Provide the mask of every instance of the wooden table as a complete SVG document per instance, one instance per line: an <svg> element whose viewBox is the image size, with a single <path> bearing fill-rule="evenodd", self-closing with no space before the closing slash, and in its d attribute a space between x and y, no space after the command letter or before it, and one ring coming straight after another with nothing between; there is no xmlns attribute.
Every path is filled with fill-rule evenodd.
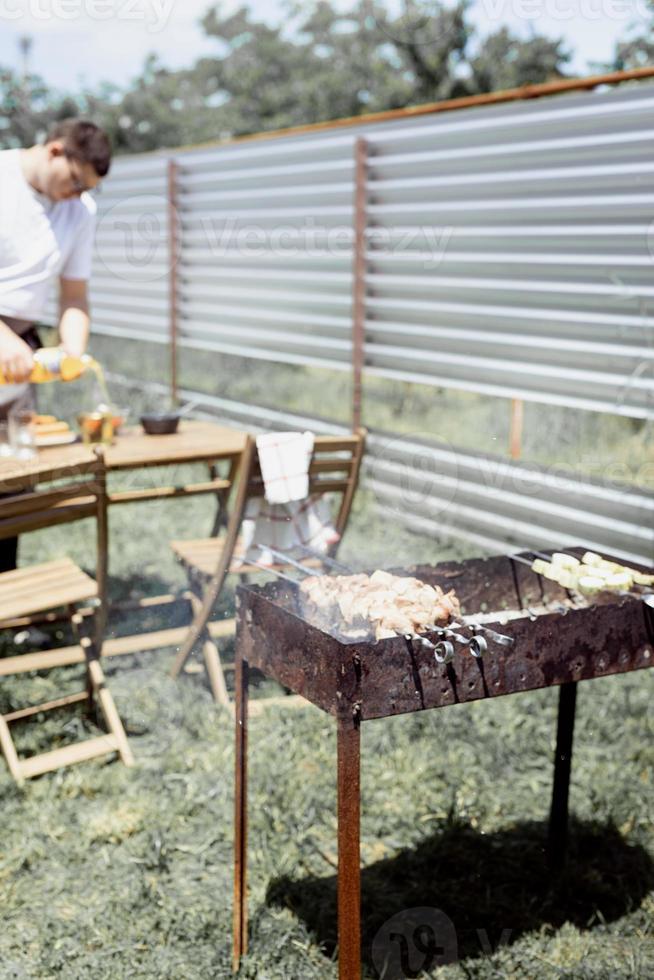
<svg viewBox="0 0 654 980"><path fill-rule="evenodd" d="M141 487L109 490L107 497L109 505L213 493L217 498L217 522L235 468L246 443L246 433L208 421L182 419L175 435L147 436L140 428L130 428L118 434L113 445L104 448L107 473L124 473L148 468L185 466L199 463L209 466L209 479L193 483L172 481ZM93 457L94 447L75 442L65 446L41 448L33 460L0 459L0 494L10 494L29 489L64 475L70 478L72 466L88 463ZM106 640L102 655L109 656L180 644L188 629L183 627ZM129 605L141 608L177 601L178 596L167 595L145 598ZM79 647L70 647L63 651L64 659L59 655L57 663L81 663L82 652ZM30 665L30 658L44 658L45 654L24 654L19 658L23 669L41 669ZM230 473L227 480L220 478L215 471L216 464L226 461L230 466ZM5 658L0 667L0 676L9 672L18 658ZM126 604L121 604L113 609L125 608ZM47 620L56 620L57 616L49 616Z"/></svg>
<svg viewBox="0 0 654 980"><path fill-rule="evenodd" d="M113 445L105 447L105 459L108 472L121 472L146 468L197 463L204 463L210 466L224 460L237 460L245 447L246 433L206 421L182 420L176 433L172 435L150 436L135 428L130 428L118 434ZM10 493L29 488L56 478L63 469L69 476L71 466L89 462L93 457L93 447L76 442L65 446L42 448L34 460L0 459L0 493ZM142 491L118 491L109 495L109 503L119 503L201 492L210 492L212 488L202 489L202 485L193 485L147 488Z"/></svg>

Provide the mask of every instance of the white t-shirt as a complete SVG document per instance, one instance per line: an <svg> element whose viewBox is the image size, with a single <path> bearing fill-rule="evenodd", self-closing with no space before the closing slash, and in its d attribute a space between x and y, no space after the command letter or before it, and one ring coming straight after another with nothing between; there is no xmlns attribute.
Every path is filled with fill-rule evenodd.
<svg viewBox="0 0 654 980"><path fill-rule="evenodd" d="M72 279L89 280L95 225L96 203L87 192L78 197L55 202L33 189L24 176L20 163L20 149L0 151L0 314L32 321L42 319L53 280L60 276Z"/></svg>

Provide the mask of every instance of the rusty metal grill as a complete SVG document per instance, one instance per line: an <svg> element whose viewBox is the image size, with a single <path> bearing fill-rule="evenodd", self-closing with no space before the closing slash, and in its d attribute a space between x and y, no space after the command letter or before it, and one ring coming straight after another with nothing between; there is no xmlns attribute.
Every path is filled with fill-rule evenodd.
<svg viewBox="0 0 654 980"><path fill-rule="evenodd" d="M339 621L319 627L306 619L296 585L286 581L239 588L239 647L252 668L256 667L334 716L345 710L359 713L364 720L567 683L651 666L654 659L654 610L639 596L612 596L610 600L575 607L565 589L533 573L526 565L508 556L394 570L396 574L408 574L445 590L456 589L464 616L477 618L514 642L508 647L487 636L487 651L483 658L471 657L464 646L455 645L456 655L449 664L439 663L429 648L400 636L376 642L344 639ZM436 630L424 635L436 644L442 637ZM460 632L472 636L472 627Z"/></svg>
<svg viewBox="0 0 654 980"><path fill-rule="evenodd" d="M654 656L654 594L602 595L598 601L580 603L576 595L531 571L530 553L392 570L457 593L465 626L455 628L459 637L473 637L480 622L498 634L496 639L486 631L483 656L471 656L470 644L453 642L454 655L446 664L437 659L435 645L442 641L443 631L427 632L431 646L416 638L399 636L381 640L354 640L344 637L340 618L318 624L307 620L298 585L289 576L265 585L239 587L236 656L236 726L234 968L247 948L246 866L247 849L247 715L249 669L254 666L337 719L339 980L361 980L360 880L360 733L362 721L558 685L560 692L548 850L553 868L563 860L567 832L568 802L577 682L653 666ZM565 550L581 556L583 548Z"/></svg>

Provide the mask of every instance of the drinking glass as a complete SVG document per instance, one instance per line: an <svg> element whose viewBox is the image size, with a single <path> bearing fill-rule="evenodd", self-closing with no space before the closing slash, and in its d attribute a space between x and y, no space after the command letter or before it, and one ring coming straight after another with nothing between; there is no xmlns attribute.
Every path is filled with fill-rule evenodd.
<svg viewBox="0 0 654 980"><path fill-rule="evenodd" d="M9 413L9 437L14 456L23 460L34 459L37 455L34 426L34 412L29 410L20 410Z"/></svg>
<svg viewBox="0 0 654 980"><path fill-rule="evenodd" d="M0 421L0 458L13 457L14 453L10 440L8 421Z"/></svg>

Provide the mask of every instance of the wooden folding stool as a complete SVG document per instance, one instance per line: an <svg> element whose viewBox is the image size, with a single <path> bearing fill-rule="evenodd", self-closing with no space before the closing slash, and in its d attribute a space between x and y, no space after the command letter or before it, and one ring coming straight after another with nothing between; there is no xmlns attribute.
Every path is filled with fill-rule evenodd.
<svg viewBox="0 0 654 980"><path fill-rule="evenodd" d="M93 461L57 472L66 481L50 489L24 492L0 500L0 539L86 518L95 518L97 534L96 579L92 578L67 557L0 574L0 630L15 630L44 620L45 614L62 607L67 610L79 647L67 648L0 658L0 677L51 669L75 663L85 663L87 684L84 691L63 696L41 704L30 705L0 715L0 747L12 775L17 782L75 763L116 752L126 765L133 766L133 757L112 696L107 687L100 661L107 611L107 551L108 547L106 479L103 457L98 450ZM10 724L51 710L64 708L84 701L98 704L107 729L106 734L27 758L19 758L10 730ZM80 635L88 625L91 635ZM84 613L77 607L84 603Z"/></svg>

